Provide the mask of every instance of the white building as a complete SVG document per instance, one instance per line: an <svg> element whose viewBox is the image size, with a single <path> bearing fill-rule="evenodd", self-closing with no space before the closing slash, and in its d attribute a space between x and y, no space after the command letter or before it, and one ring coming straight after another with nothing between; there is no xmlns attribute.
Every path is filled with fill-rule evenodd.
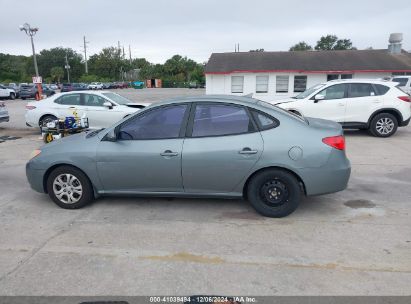
<svg viewBox="0 0 411 304"><path fill-rule="evenodd" d="M411 75L411 54L402 50L396 51L389 48L389 50L358 50L336 51L303 51L281 52L245 52L223 53L213 53L210 58L205 70L206 78L206 94L221 94L244 95L252 94L253 97L267 101L271 101L295 95L316 84L335 79L362 78L382 78L394 75Z"/></svg>

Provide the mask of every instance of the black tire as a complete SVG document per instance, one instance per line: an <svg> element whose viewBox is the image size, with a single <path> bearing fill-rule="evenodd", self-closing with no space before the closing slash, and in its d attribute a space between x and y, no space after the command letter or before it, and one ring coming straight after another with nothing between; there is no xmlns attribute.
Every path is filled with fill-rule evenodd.
<svg viewBox="0 0 411 304"><path fill-rule="evenodd" d="M78 209L83 207L91 202L94 198L93 189L91 184L87 176L83 172L76 168L69 166L60 166L55 169L49 174L46 185L47 185L47 191L51 199L60 207L66 209ZM68 174L76 179L71 178L74 186L78 187L78 184L81 188L81 195L77 192L73 191L72 183L67 182L67 176L65 181L58 178L60 177L64 178ZM59 190L64 191L61 198L57 198L56 194ZM60 181L66 183L62 185L65 186L59 188ZM73 199L73 202L69 203L70 197ZM57 184L53 185L55 181Z"/></svg>
<svg viewBox="0 0 411 304"><path fill-rule="evenodd" d="M295 176L283 170L277 169L271 169L269 170L263 171L252 178L247 187L247 198L256 211L262 215L277 218L284 217L295 211L299 204L301 199L301 191L299 182Z"/></svg>
<svg viewBox="0 0 411 304"><path fill-rule="evenodd" d="M46 115L42 117L41 118L39 122L39 125L40 127L44 126L49 122L56 120L58 120L56 119L58 118L53 115Z"/></svg>
<svg viewBox="0 0 411 304"><path fill-rule="evenodd" d="M398 122L397 118L393 115L389 113L380 113L375 116L371 121L370 125L369 130L372 135L376 137L389 137L393 135L397 130L398 126Z"/></svg>
<svg viewBox="0 0 411 304"><path fill-rule="evenodd" d="M9 98L10 100L14 100L16 97L15 93L10 93Z"/></svg>
<svg viewBox="0 0 411 304"><path fill-rule="evenodd" d="M25 100L26 100L26 97L23 97L20 99Z"/></svg>

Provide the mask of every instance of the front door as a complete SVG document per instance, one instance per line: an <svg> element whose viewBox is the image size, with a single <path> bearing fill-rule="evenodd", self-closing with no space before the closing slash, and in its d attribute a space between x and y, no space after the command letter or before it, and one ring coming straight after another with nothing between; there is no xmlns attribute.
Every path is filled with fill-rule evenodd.
<svg viewBox="0 0 411 304"><path fill-rule="evenodd" d="M89 121L90 128L101 128L110 126L115 123L122 119L125 115L123 112L116 110L116 106L109 108L104 106L104 102L110 102L101 96L93 94L81 93L82 97L83 97L86 115Z"/></svg>
<svg viewBox="0 0 411 304"><path fill-rule="evenodd" d="M201 103L196 105L194 112L194 117L189 125L189 137L184 141L183 152L182 170L184 190L189 193L229 193L247 176L261 155L263 148L263 140L253 123L246 108L237 105L216 103Z"/></svg>
<svg viewBox="0 0 411 304"><path fill-rule="evenodd" d="M318 93L310 99L306 101L302 108L303 115L309 117L313 117L332 120L338 122L342 123L344 122L346 107L346 98L347 84L337 84L328 87ZM322 95L324 99L318 100L314 97L318 95Z"/></svg>
<svg viewBox="0 0 411 304"><path fill-rule="evenodd" d="M129 119L120 125L117 132L118 138L116 142L101 141L97 149L97 167L99 176L106 193L138 193L161 192L183 192L181 169L181 159L185 128L185 123L187 119L189 104L178 104L161 107L146 111Z"/></svg>

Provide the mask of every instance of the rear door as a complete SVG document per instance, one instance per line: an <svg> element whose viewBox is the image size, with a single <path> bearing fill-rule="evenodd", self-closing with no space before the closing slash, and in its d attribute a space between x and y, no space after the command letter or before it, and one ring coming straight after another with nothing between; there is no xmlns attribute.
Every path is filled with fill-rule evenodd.
<svg viewBox="0 0 411 304"><path fill-rule="evenodd" d="M57 114L58 112L58 118L71 117L76 117L81 118L85 112L85 108L80 93L67 93L69 94L65 94L58 98L54 101L54 109L55 107Z"/></svg>
<svg viewBox="0 0 411 304"><path fill-rule="evenodd" d="M302 108L303 115L309 117L313 117L327 119L342 123L344 120L346 108L346 104L347 84L336 84L327 87L319 92L310 99L306 101ZM320 100L316 100L315 96L320 95L324 96L324 98Z"/></svg>
<svg viewBox="0 0 411 304"><path fill-rule="evenodd" d="M8 97L8 93L7 89L3 86L0 85L0 97Z"/></svg>
<svg viewBox="0 0 411 304"><path fill-rule="evenodd" d="M233 104L211 103L194 103L191 113L187 136L184 142L182 157L182 171L184 191L190 193L229 193L238 185L251 170L261 155L263 148L263 141L246 107Z"/></svg>
<svg viewBox="0 0 411 304"><path fill-rule="evenodd" d="M377 91L373 85L369 83L350 83L349 87L347 99L347 108L345 118L345 123L367 123L369 118L374 111L382 107L383 103L383 98L379 95Z"/></svg>

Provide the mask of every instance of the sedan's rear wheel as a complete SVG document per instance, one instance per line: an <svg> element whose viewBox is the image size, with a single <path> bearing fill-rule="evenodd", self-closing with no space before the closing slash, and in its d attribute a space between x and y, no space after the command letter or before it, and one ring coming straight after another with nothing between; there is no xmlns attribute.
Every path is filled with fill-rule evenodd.
<svg viewBox="0 0 411 304"><path fill-rule="evenodd" d="M66 209L78 209L90 203L93 198L93 190L90 182L86 175L78 169L68 166L61 166L52 171L47 180L47 190L50 197L59 207Z"/></svg>
<svg viewBox="0 0 411 304"><path fill-rule="evenodd" d="M277 169L271 169L262 172L253 177L249 183L247 189L247 197L253 207L261 214L268 217L284 217L290 214L298 207L301 197L301 190L298 181L295 176L285 171Z"/></svg>

